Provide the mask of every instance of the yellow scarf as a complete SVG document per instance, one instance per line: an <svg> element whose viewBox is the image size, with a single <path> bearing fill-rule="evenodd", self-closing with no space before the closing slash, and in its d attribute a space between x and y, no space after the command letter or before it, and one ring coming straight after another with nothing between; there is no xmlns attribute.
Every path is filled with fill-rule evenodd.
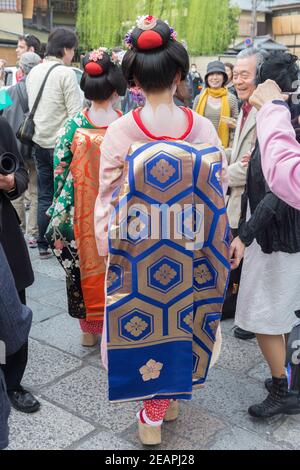
<svg viewBox="0 0 300 470"><path fill-rule="evenodd" d="M231 117L231 112L228 97L228 89L226 88L215 89L207 88L200 97L196 112L201 115L204 116L206 106L207 102L209 96L216 98L221 98L222 102L221 103L221 112L220 116ZM218 134L221 140L222 144L227 149L229 145L229 130L228 126L224 123L222 123L220 118L219 128L218 129Z"/></svg>

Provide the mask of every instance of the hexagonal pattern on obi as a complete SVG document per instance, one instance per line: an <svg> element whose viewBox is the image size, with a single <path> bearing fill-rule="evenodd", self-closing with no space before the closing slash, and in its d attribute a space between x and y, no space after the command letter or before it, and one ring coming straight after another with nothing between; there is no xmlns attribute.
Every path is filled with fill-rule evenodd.
<svg viewBox="0 0 300 470"><path fill-rule="evenodd" d="M193 305L191 305L183 309L178 312L178 328L188 333L193 333L193 320L194 322L193 315Z"/></svg>
<svg viewBox="0 0 300 470"><path fill-rule="evenodd" d="M210 172L209 175L208 180L208 184L216 191L218 195L222 197L223 196L222 179L221 181L222 173L222 163L220 162L216 162L211 164Z"/></svg>
<svg viewBox="0 0 300 470"><path fill-rule="evenodd" d="M119 335L128 341L138 341L146 338L153 333L153 327L154 323L153 319L153 315L150 314L138 309L133 309L132 311L120 317L119 322Z"/></svg>
<svg viewBox="0 0 300 470"><path fill-rule="evenodd" d="M204 204L197 204L196 206L191 204L185 204L183 211L177 214L176 227L177 233L191 240L197 239L197 241L201 241L202 247L204 243Z"/></svg>
<svg viewBox="0 0 300 470"><path fill-rule="evenodd" d="M113 293L122 287L123 287L124 277L124 272L123 268L119 265L110 265L109 268L106 279L107 291L108 295Z"/></svg>
<svg viewBox="0 0 300 470"><path fill-rule="evenodd" d="M205 316L202 327L203 332L204 331L211 341L215 342L216 334L217 329L219 325L220 315L220 313L207 313Z"/></svg>
<svg viewBox="0 0 300 470"><path fill-rule="evenodd" d="M197 291L208 289L214 289L217 284L218 274L216 270L208 259L204 257L194 261L194 286Z"/></svg>
<svg viewBox="0 0 300 470"><path fill-rule="evenodd" d="M193 373L196 373L197 369L199 365L200 360L200 356L197 353L193 352Z"/></svg>
<svg viewBox="0 0 300 470"><path fill-rule="evenodd" d="M150 228L151 226L150 215L146 212L147 208L146 206L144 211L141 204L134 204L128 207L128 212L125 216L120 222L120 237L122 240L126 240L133 244L137 244L146 239L150 238Z"/></svg>
<svg viewBox="0 0 300 470"><path fill-rule="evenodd" d="M165 293L169 291L182 282L183 272L183 268L182 263L176 261L170 257L164 256L160 260L156 261L153 265L148 268L148 285L154 289Z"/></svg>
<svg viewBox="0 0 300 470"><path fill-rule="evenodd" d="M162 192L166 191L182 179L182 162L177 158L167 153L168 152L161 151L148 160L144 165L145 179L146 183Z"/></svg>

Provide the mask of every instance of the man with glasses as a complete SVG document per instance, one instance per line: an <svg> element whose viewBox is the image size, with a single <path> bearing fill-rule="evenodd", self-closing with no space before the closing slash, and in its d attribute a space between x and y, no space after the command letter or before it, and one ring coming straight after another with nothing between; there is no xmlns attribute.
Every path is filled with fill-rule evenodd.
<svg viewBox="0 0 300 470"><path fill-rule="evenodd" d="M250 97L256 88L256 77L259 64L263 62L264 57L260 52L253 48L248 48L238 54L233 74L233 84L235 88L239 99L243 102L241 110L238 118L234 141L229 157L229 165L228 169L229 179L229 195L227 205L228 218L233 236L236 237L238 233L238 226L241 213L241 199L245 188L248 163L252 149L253 149L256 141L256 110L249 102ZM227 297L223 309L223 318L233 317L235 313L236 304L242 265L231 274ZM234 334L237 338L246 340L256 337L252 332L247 332L236 326Z"/></svg>

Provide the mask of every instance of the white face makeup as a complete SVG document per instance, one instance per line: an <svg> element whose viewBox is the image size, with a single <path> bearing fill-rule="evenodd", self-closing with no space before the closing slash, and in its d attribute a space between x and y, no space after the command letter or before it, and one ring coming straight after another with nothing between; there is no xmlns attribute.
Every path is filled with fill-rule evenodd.
<svg viewBox="0 0 300 470"><path fill-rule="evenodd" d="M92 101L91 107L88 111L88 116L91 121L95 126L100 127L105 127L109 125L113 122L119 117L113 107L113 99L104 103L94 102Z"/></svg>
<svg viewBox="0 0 300 470"><path fill-rule="evenodd" d="M171 90L166 90L160 93L150 94L145 93L146 97L146 103L141 112L141 118L144 125L151 134L158 136L168 136L173 138L177 138L184 134L188 126L186 114L177 106L175 104L173 99L178 85L174 84Z"/></svg>

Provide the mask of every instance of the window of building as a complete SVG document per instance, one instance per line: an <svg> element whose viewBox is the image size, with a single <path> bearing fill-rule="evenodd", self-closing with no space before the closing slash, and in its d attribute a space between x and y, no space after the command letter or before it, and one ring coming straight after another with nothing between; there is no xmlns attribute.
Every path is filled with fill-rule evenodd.
<svg viewBox="0 0 300 470"><path fill-rule="evenodd" d="M21 0L0 0L0 11L8 11L20 12L21 14L22 9Z"/></svg>

